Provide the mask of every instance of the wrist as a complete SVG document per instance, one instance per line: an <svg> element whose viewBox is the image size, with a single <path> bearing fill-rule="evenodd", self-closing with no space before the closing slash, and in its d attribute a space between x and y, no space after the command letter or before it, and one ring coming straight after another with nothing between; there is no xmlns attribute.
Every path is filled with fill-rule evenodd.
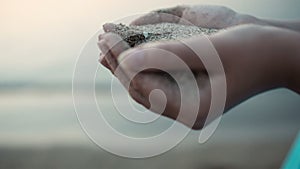
<svg viewBox="0 0 300 169"><path fill-rule="evenodd" d="M290 70L291 76L289 78L288 85L287 87L292 90L300 94L300 48L299 44L297 47L297 43L298 45L300 41L300 33L298 39L299 40L294 40L295 43L294 44L295 47L294 48L293 55L291 57L291 65Z"/></svg>
<svg viewBox="0 0 300 169"><path fill-rule="evenodd" d="M291 90L300 94L300 44L299 46L300 38L300 33L290 30L276 27L268 26L263 26L262 34L258 35L261 39L259 44L262 48L259 49L261 55L258 54L263 66L257 73L258 74L262 73L262 76L259 76L261 81L260 86L259 86L262 91L276 88L287 88Z"/></svg>
<svg viewBox="0 0 300 169"><path fill-rule="evenodd" d="M282 82L283 86L281 87L285 87L298 93L300 93L300 44L299 46L300 38L300 34L294 31L289 30L285 29L281 29L281 31L277 33L280 38L277 40L282 48L281 51L281 56L276 56L280 58L278 66L282 71L281 77L284 77Z"/></svg>

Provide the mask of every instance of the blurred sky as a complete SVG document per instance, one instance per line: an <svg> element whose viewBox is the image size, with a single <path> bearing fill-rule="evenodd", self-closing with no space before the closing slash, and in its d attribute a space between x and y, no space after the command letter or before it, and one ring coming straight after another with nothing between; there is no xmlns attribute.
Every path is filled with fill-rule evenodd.
<svg viewBox="0 0 300 169"><path fill-rule="evenodd" d="M0 72L1 82L30 81L39 81L43 82L52 81L70 81L72 77L72 73L76 58L85 43L96 31L100 29L103 23L116 20L120 18L153 10L159 8L169 7L181 4L201 4L199 3L225 5L240 12L251 14L261 17L272 18L283 18L290 19L299 18L300 0L208 0L187 0L183 1L177 0L153 0L149 1L133 0L122 1L118 0L50 0L0 0L0 20L1 24L0 29Z"/></svg>

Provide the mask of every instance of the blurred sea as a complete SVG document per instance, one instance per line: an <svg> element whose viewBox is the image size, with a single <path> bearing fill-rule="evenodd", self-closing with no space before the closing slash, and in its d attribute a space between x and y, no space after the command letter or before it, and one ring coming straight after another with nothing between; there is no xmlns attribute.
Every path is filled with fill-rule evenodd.
<svg viewBox="0 0 300 169"><path fill-rule="evenodd" d="M221 123L213 137L205 144L196 143L200 131L192 131L185 140L174 149L162 155L148 159L136 160L118 157L102 150L89 140L82 130L76 117L72 101L71 83L44 85L39 84L33 85L25 84L2 85L0 89L0 168L99 168L163 168L208 168L279 168L300 128L300 97L294 93L284 89L267 92L249 100L227 113L222 119ZM115 112L114 107L110 102L111 97L109 84L97 84L96 91L97 95L101 96L101 102L105 102L103 109L107 112ZM139 127L123 125L118 120L113 123L125 131L140 133ZM164 125L153 126L151 132L159 132ZM166 119L161 119L166 125L173 121ZM130 149L134 147L124 147Z"/></svg>

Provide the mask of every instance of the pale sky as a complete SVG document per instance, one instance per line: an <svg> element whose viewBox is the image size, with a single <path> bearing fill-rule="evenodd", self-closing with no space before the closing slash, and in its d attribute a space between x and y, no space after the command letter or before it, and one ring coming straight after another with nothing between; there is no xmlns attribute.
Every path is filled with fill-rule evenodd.
<svg viewBox="0 0 300 169"><path fill-rule="evenodd" d="M116 20L123 17L141 13L164 7L169 7L181 4L216 4L225 5L238 11L262 17L275 18L288 18L292 19L299 18L300 0L187 0L183 1L177 0L153 0L149 1L135 0L122 1L118 0L50 0L0 0L0 20L1 24L0 29L0 73L1 81L21 80L32 79L43 79L49 77L64 79L70 79L72 75L73 67L80 50L85 43L94 33L100 29L103 23Z"/></svg>

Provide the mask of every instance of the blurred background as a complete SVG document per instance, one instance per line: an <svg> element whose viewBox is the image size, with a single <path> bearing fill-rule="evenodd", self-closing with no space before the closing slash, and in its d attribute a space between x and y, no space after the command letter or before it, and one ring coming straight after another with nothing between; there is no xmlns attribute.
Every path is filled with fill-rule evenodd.
<svg viewBox="0 0 300 169"><path fill-rule="evenodd" d="M183 4L215 4L227 6L239 12L245 13L264 18L283 19L300 19L300 0L245 0L241 1L237 0L164 0L139 1L135 0L122 1L112 0L108 1L98 0L54 0L50 1L32 0L23 1L17 0L0 0L0 7L0 60L0 168L10 169L19 168L30 169L49 168L87 168L92 169L96 168L111 169L120 168L124 169L147 168L169 168L210 169L241 168L272 169L280 167L292 144L300 128L300 96L286 89L280 89L264 93L249 100L233 109L224 116L216 132L206 144L197 144L199 131L193 131L175 148L168 152L158 156L146 159L128 159L116 156L102 150L89 139L81 128L75 113L72 100L72 76L76 60L87 40L100 30L103 23L117 20L130 15L144 13L151 10ZM97 76L97 93L101 95L107 112L113 111L113 105L106 100L110 100L110 73L100 66L98 71L102 72ZM132 126L127 128L121 125L121 129L136 130ZM98 54L94 53L90 55L97 61ZM161 119L167 124L171 120ZM153 130L159 130L160 126L156 126Z"/></svg>

